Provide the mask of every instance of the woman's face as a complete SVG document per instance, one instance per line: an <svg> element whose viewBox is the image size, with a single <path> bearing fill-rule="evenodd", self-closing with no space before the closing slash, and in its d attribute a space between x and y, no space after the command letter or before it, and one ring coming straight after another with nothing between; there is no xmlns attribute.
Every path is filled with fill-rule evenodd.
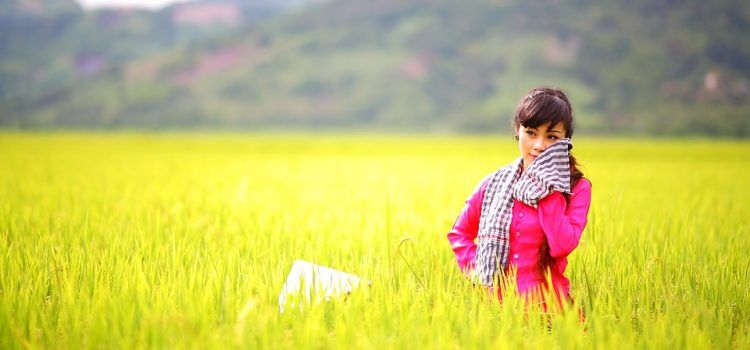
<svg viewBox="0 0 750 350"><path fill-rule="evenodd" d="M532 127L525 127L521 124L517 130L520 154L523 156L523 168L526 169L532 163L534 159L550 146L565 136L566 130L561 122L550 128L550 122L541 125L536 128Z"/></svg>

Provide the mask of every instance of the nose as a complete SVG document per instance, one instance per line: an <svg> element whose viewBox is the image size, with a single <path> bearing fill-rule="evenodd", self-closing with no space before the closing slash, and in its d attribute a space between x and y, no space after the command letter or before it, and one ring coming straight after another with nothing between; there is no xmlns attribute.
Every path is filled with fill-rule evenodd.
<svg viewBox="0 0 750 350"><path fill-rule="evenodd" d="M543 152L546 148L543 139L539 138L534 143L534 149L540 152Z"/></svg>

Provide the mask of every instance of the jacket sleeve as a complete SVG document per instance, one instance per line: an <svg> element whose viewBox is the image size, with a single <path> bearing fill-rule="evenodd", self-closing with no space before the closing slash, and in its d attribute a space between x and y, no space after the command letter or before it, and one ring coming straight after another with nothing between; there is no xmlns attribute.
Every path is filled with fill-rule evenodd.
<svg viewBox="0 0 750 350"><path fill-rule="evenodd" d="M455 254L459 267L465 274L469 274L474 268L477 247L474 241L477 236L482 203L485 189L490 178L489 175L479 183L471 194L467 199L463 208L457 218L447 237Z"/></svg>
<svg viewBox="0 0 750 350"><path fill-rule="evenodd" d="M555 258L566 257L577 247L586 224L591 201L591 184L587 179L583 178L576 184L570 199L570 205L566 209L566 200L561 192L554 191L539 201L538 206L539 220L548 242L550 249L550 255Z"/></svg>

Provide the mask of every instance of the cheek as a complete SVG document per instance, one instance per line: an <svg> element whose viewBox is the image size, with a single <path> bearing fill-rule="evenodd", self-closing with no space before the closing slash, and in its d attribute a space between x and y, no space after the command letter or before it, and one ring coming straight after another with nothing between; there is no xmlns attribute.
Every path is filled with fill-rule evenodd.
<svg viewBox="0 0 750 350"><path fill-rule="evenodd" d="M522 153L527 153L529 150L531 146L531 144L527 141L529 140L521 140L521 141L519 144L519 149L520 149Z"/></svg>

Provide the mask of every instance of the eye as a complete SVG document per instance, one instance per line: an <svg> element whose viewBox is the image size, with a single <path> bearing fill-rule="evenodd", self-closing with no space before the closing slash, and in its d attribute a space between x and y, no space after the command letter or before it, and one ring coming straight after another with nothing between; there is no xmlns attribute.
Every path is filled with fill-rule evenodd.
<svg viewBox="0 0 750 350"><path fill-rule="evenodd" d="M548 137L552 140L556 140L559 138L556 136L550 136Z"/></svg>
<svg viewBox="0 0 750 350"><path fill-rule="evenodd" d="M533 136L534 134L534 132L530 130L528 130L525 132L529 135Z"/></svg>

